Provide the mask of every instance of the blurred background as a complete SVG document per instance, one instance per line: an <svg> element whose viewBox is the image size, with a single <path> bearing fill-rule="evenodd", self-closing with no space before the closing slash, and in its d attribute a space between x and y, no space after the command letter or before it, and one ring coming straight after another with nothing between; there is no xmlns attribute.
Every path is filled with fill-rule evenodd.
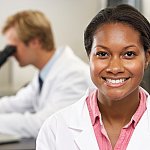
<svg viewBox="0 0 150 150"><path fill-rule="evenodd" d="M3 26L4 22L8 16L13 14L21 10L34 9L42 11L48 18L51 22L57 47L65 45L69 45L79 57L81 57L84 61L88 63L88 61L83 44L83 33L86 26L92 18L96 15L99 10L108 6L112 6L117 5L122 3L126 3L131 5L135 7L144 14L144 16L150 21L150 11L149 7L150 1L148 0L35 0L12 0L14 1L6 0L0 0L0 28ZM20 68L18 64L14 58L10 58L0 69L0 96L13 94L21 87L30 81L37 70L31 66ZM150 69L148 69L145 74L143 84L143 85L150 93ZM0 33L0 51L5 47L5 42L4 37Z"/></svg>

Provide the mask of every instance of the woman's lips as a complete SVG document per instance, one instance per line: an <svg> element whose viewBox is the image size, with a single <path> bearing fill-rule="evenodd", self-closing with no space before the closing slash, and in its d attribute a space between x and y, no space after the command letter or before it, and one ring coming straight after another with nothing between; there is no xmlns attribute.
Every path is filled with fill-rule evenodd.
<svg viewBox="0 0 150 150"><path fill-rule="evenodd" d="M108 78L102 77L103 80L105 80L107 85L113 87L119 87L125 84L126 82L129 78L130 77L126 78L122 77L124 78L118 78L114 79L112 78Z"/></svg>

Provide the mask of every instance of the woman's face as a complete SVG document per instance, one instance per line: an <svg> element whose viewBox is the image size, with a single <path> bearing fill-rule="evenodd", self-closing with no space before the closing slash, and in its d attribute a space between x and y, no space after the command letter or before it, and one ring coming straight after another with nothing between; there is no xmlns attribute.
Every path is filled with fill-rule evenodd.
<svg viewBox="0 0 150 150"><path fill-rule="evenodd" d="M90 55L89 57L90 61L90 66L91 76L92 80L97 87L99 91L100 97L104 97L110 100L120 100L128 96L138 90L137 90L140 83L143 77L145 67L147 63L147 58L145 57L149 57L149 54L145 54L143 47L140 41L140 34L130 26L121 23L117 23L113 24L114 23L110 24L106 24L100 27L96 32L93 38L93 43Z"/></svg>

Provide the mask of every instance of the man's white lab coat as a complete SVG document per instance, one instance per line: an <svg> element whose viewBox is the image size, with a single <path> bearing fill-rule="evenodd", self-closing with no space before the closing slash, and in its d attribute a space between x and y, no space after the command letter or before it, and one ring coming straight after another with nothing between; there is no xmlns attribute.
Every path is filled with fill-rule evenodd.
<svg viewBox="0 0 150 150"><path fill-rule="evenodd" d="M88 91L87 93L81 100L74 104L56 113L48 119L47 120L43 125L39 133L37 140L36 150L99 150L99 149L96 138L94 132L86 102L86 98L88 95ZM147 109L140 120L135 129L128 145L127 150L149 150L150 148L150 96L148 96L147 103Z"/></svg>
<svg viewBox="0 0 150 150"><path fill-rule="evenodd" d="M44 82L41 93L40 95L39 92L38 73L34 78L32 82L26 87L21 89L15 96L8 97L4 97L0 99L0 133L7 133L16 135L20 135L22 137L36 137L41 126L45 119L58 110L64 107L73 103L81 98L88 87L90 83L89 66L84 63L77 57L76 57L72 51L69 47L65 47L65 48L59 57L55 62L52 67Z"/></svg>

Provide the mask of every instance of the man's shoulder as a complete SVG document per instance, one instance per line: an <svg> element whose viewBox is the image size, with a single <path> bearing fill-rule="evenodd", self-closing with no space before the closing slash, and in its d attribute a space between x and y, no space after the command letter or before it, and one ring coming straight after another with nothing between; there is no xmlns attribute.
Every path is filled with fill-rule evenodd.
<svg viewBox="0 0 150 150"><path fill-rule="evenodd" d="M79 56L75 54L73 50L68 46L66 46L62 48L63 50L62 54L60 58L60 60L63 59L64 61L64 63L65 61L69 68L70 64L74 64L76 66L82 66L80 65L87 67L88 67L88 65L85 61L84 63L84 60L79 57ZM63 62L62 63L63 65Z"/></svg>

